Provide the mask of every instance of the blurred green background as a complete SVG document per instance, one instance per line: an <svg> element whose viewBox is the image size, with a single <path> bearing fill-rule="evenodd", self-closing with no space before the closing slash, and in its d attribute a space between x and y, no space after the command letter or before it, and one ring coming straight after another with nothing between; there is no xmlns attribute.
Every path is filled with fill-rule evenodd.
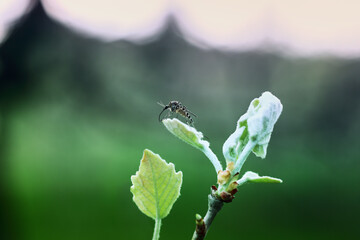
<svg viewBox="0 0 360 240"><path fill-rule="evenodd" d="M282 100L284 111L275 127L265 161L250 155L243 169L283 179L284 183L276 185L249 184L240 188L233 203L226 205L214 221L207 239L355 239L360 236L359 224L360 208L360 153L359 149L360 117L360 59L347 59L328 56L306 57L285 56L277 51L228 52L194 47L182 39L176 25L171 21L158 40L143 44L120 41L108 43L82 37L50 19L39 5L15 26L7 40L0 45L0 141L1 215L4 226L4 239L151 239L154 222L141 213L132 201L130 176L137 171L143 150L147 148L159 154L184 174L181 195L169 216L163 221L161 239L190 239L194 229L195 213L205 214L207 207L207 195L210 191L210 186L216 183L216 175L212 166L203 154L172 136L157 120L161 107L155 103L161 101L179 100L198 116L195 126L209 138L214 152L222 159L222 144L235 129L235 123L246 110L251 100L268 90Z"/></svg>

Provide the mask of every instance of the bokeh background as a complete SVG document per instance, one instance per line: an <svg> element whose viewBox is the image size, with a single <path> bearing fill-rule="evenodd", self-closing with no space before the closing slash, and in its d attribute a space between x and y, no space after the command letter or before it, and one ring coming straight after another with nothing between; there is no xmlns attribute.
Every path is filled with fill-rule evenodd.
<svg viewBox="0 0 360 240"><path fill-rule="evenodd" d="M284 111L275 127L265 161L250 155L243 169L283 179L285 183L276 185L249 184L240 188L233 203L226 205L214 221L207 239L355 239L360 236L360 149L360 18L358 1L247 1L182 1L154 0L150 1L16 0L0 0L0 155L2 239L40 240L45 239L152 239L153 221L141 213L132 201L130 176L137 171L143 150L147 148L159 154L185 175L180 197L162 226L161 239L190 239L193 233L195 213L205 214L207 207L207 195L216 180L215 170L203 154L172 136L157 120L161 108L156 102L180 101L197 114L196 127L210 139L212 150L222 159L222 144L235 129L235 122L246 110L251 100L268 90L282 100Z"/></svg>

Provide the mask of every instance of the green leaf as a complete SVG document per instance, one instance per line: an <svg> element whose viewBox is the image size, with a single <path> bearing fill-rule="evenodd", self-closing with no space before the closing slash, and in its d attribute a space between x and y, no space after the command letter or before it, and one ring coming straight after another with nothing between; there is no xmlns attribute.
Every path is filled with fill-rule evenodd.
<svg viewBox="0 0 360 240"><path fill-rule="evenodd" d="M169 119L169 118L162 121L166 128L174 135L190 145L202 151L209 159L213 165L215 169L216 173L217 172L223 169L218 159L215 154L214 154L210 148L210 143L207 141L203 140L203 134L195 129L195 128L188 125L182 122L175 118L173 119Z"/></svg>
<svg viewBox="0 0 360 240"><path fill-rule="evenodd" d="M133 195L133 200L141 211L146 215L156 220L165 218L169 213L174 203L180 195L180 190L182 182L182 171L176 172L173 164L169 162L169 164L158 155L149 150L145 149L140 165L139 169L136 173L136 175L131 176L132 185L131 187L131 191Z"/></svg>
<svg viewBox="0 0 360 240"><path fill-rule="evenodd" d="M264 183L282 183L282 180L280 179L267 176L260 176L256 173L249 171L245 173L242 178L237 181L237 182L239 185L239 186L247 182Z"/></svg>
<svg viewBox="0 0 360 240"><path fill-rule="evenodd" d="M200 149L201 150L210 146L209 142L203 140L203 134L195 129L195 128L188 125L182 122L175 118L172 119L168 118L162 121L166 128L173 134L185 142L196 148Z"/></svg>

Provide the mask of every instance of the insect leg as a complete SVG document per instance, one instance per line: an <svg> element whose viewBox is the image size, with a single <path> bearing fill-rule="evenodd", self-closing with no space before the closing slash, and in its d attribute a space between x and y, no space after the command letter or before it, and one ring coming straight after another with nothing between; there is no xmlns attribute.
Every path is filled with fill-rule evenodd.
<svg viewBox="0 0 360 240"><path fill-rule="evenodd" d="M190 111L191 110L186 109L187 112L191 114L195 117L197 117L197 115Z"/></svg>
<svg viewBox="0 0 360 240"><path fill-rule="evenodd" d="M172 113L171 111L168 111L164 117L163 116L162 121L163 119L167 119L171 117Z"/></svg>

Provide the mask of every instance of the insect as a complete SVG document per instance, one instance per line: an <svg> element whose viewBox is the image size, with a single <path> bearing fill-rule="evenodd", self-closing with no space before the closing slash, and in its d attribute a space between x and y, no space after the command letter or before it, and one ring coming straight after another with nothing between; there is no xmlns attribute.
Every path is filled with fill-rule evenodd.
<svg viewBox="0 0 360 240"><path fill-rule="evenodd" d="M182 116L187 119L187 123L191 125L193 125L193 119L191 115L195 116L193 117L197 117L197 116L186 108L181 102L177 101L170 101L168 105L165 105L160 102L157 103L164 108L163 109L160 113L159 116L159 121L162 121L162 119L169 117L171 112L174 113L180 114ZM170 111L164 118L161 118L162 113L167 109L171 110Z"/></svg>

